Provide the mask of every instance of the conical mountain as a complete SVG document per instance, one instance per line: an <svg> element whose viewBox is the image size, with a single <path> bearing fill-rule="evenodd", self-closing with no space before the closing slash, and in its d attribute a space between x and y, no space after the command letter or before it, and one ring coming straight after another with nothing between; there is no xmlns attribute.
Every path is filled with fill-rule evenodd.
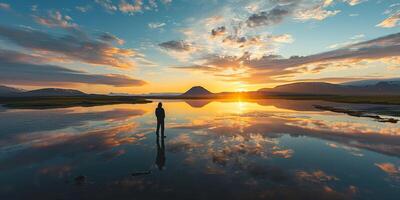
<svg viewBox="0 0 400 200"><path fill-rule="evenodd" d="M203 87L201 86L195 86L191 88L190 89L181 95L186 96L204 96L214 94L212 93Z"/></svg>

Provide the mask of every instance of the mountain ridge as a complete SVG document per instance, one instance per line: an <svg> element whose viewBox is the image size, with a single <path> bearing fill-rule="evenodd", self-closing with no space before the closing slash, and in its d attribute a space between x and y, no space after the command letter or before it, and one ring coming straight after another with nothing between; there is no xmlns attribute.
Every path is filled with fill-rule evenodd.
<svg viewBox="0 0 400 200"><path fill-rule="evenodd" d="M81 91L73 89L52 88L44 88L33 90L27 91L22 89L1 85L0 86L0 96L5 97L30 97L51 96L82 96L89 95Z"/></svg>
<svg viewBox="0 0 400 200"><path fill-rule="evenodd" d="M273 88L264 88L257 90L260 92L279 94L302 94L325 95L356 95L354 96L363 95L400 95L400 85L387 82L379 82L373 85L369 85L363 86L335 84L323 82L297 82L299 83L294 83L277 86Z"/></svg>

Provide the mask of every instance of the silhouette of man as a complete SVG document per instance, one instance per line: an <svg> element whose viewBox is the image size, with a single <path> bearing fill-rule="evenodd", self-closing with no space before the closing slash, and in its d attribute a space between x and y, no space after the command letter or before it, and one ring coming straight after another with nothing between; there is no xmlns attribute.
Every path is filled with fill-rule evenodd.
<svg viewBox="0 0 400 200"><path fill-rule="evenodd" d="M159 133L159 129L161 128L161 133L162 137L166 137L164 135L164 124L165 112L163 108L162 107L162 103L160 103L162 102L158 103L158 106L155 111L155 114L157 118L157 128L156 133L158 137Z"/></svg>
<svg viewBox="0 0 400 200"><path fill-rule="evenodd" d="M157 137L157 151L156 162L155 162L158 167L159 170L163 170L163 168L165 165L166 160L165 151L164 139L165 138L161 137L161 146L160 144L159 137Z"/></svg>

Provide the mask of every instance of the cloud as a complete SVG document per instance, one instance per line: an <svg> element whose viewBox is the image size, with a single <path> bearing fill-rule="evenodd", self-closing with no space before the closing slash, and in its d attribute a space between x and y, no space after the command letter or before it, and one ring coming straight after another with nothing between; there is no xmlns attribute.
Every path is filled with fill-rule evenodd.
<svg viewBox="0 0 400 200"><path fill-rule="evenodd" d="M190 51L192 49L192 45L182 40L176 41L177 40L173 40L165 42L159 44L159 46L165 49L170 50L181 52L186 51Z"/></svg>
<svg viewBox="0 0 400 200"><path fill-rule="evenodd" d="M113 74L90 74L83 71L73 70L54 65L42 64L48 62L46 58L33 56L13 51L5 50L0 50L0 83L5 84L39 86L58 85L81 84L94 84L115 86L119 87L128 86L140 86L146 84L146 82L123 75Z"/></svg>
<svg viewBox="0 0 400 200"><path fill-rule="evenodd" d="M154 23L150 23L149 22L148 27L152 29L156 29L161 28L166 25L166 23L156 22L152 22Z"/></svg>
<svg viewBox="0 0 400 200"><path fill-rule="evenodd" d="M195 51L185 55L186 61L191 61L196 65L201 65L203 57L209 55L232 56L241 57L245 54L249 54L251 59L260 58L266 54L276 54L281 46L286 43L292 43L294 40L290 34L286 33L278 35L273 35L261 26L269 26L281 23L286 19L295 16L298 11L312 10L316 5L322 12L326 12L321 1L276 0L265 2L253 2L243 1L239 2L237 6L228 5L218 10L218 15L208 16L205 18L188 20L188 26L181 29L183 36L182 40L190 44ZM303 13L304 15L298 17L304 20L310 20L313 18L322 20L322 19L332 15L332 12L323 13L319 16L320 13L314 13ZM164 52L180 60L182 55L172 54L168 51Z"/></svg>
<svg viewBox="0 0 400 200"><path fill-rule="evenodd" d="M378 24L376 25L377 27L386 28L392 28L398 26L400 21L400 3L393 3L395 4L391 4L384 12L384 14L388 15L390 17L388 17Z"/></svg>
<svg viewBox="0 0 400 200"><path fill-rule="evenodd" d="M68 29L73 28L77 28L78 26L77 24L72 22L72 18L70 16L66 15L62 15L61 12L57 11L49 11L48 14L48 16L44 17L34 16L36 22L42 25L44 25L50 27L58 27Z"/></svg>
<svg viewBox="0 0 400 200"><path fill-rule="evenodd" d="M172 3L172 0L162 0L160 1L164 4L168 4Z"/></svg>
<svg viewBox="0 0 400 200"><path fill-rule="evenodd" d="M197 51L197 47L196 47L192 44L186 41L182 40L172 40L170 41L165 42L158 44L158 45L162 51L175 58L181 61L187 61L193 56L191 55Z"/></svg>
<svg viewBox="0 0 400 200"><path fill-rule="evenodd" d="M337 43L333 44L329 46L327 47L331 49L341 48L354 44L361 42L361 39L366 37L365 36L364 34L357 34L359 35L355 35L349 38L350 40L345 42Z"/></svg>
<svg viewBox="0 0 400 200"><path fill-rule="evenodd" d="M277 24L283 21L284 17L289 16L287 15L291 14L291 10L293 9L294 5L291 4L284 6L277 6L272 9L268 11L264 11L250 15L246 21L247 26L252 27L264 26Z"/></svg>
<svg viewBox="0 0 400 200"><path fill-rule="evenodd" d="M293 16L293 18L301 21L314 20L318 20L320 21L325 19L328 17L338 14L341 10L326 10L326 8L332 4L333 0L317 1L319 2L311 1L287 0L275 0L276 6L268 11L263 11L250 15L246 21L247 27L269 26L278 24L282 22L286 17Z"/></svg>
<svg viewBox="0 0 400 200"><path fill-rule="evenodd" d="M304 21L312 19L314 20L318 20L320 21L325 19L328 17L333 16L339 13L341 11L339 10L325 10L324 7L325 7L324 4L314 5L313 7L300 10L298 10L295 14L294 18L298 20Z"/></svg>
<svg viewBox="0 0 400 200"><path fill-rule="evenodd" d="M116 36L106 32L104 33L102 33L99 38L103 41L108 42L115 42L120 45L122 45L126 42L124 40L119 38Z"/></svg>
<svg viewBox="0 0 400 200"><path fill-rule="evenodd" d="M363 34L358 34L353 36L349 39L360 39L365 37L365 35Z"/></svg>
<svg viewBox="0 0 400 200"><path fill-rule="evenodd" d="M22 27L17 28L13 27L0 26L0 37L4 37L9 41L19 46L39 53L43 53L51 56L51 54L60 56L69 61L75 61L77 60L88 64L109 66L119 68L132 68L136 64L132 61L132 57L139 56L135 50L118 48L107 42L100 40L93 39L81 31L74 32L64 35L52 35L49 33Z"/></svg>
<svg viewBox="0 0 400 200"><path fill-rule="evenodd" d="M95 0L95 2L101 6L109 12L112 12L117 11L118 7L117 9L117 6L113 5L112 1L110 0Z"/></svg>
<svg viewBox="0 0 400 200"><path fill-rule="evenodd" d="M375 26L379 27L386 28L391 28L399 25L400 19L400 12L397 13L392 15L387 18L380 23Z"/></svg>
<svg viewBox="0 0 400 200"><path fill-rule="evenodd" d="M4 3L0 3L0 9L5 10L10 10L11 8L10 4Z"/></svg>
<svg viewBox="0 0 400 200"><path fill-rule="evenodd" d="M266 37L270 39L274 42L283 43L292 43L294 40L292 36L293 35L287 34L282 34L280 35L269 35Z"/></svg>
<svg viewBox="0 0 400 200"><path fill-rule="evenodd" d="M120 11L124 13L127 13L131 15L137 12L143 11L142 10L143 0L134 0L136 1L132 4L127 2L128 1L122 0L121 0L119 5L118 6Z"/></svg>
<svg viewBox="0 0 400 200"><path fill-rule="evenodd" d="M225 26L221 26L219 27L218 27L214 29L211 30L211 34L213 37L220 36L224 35L226 32L226 28Z"/></svg>
<svg viewBox="0 0 400 200"><path fill-rule="evenodd" d="M351 6L354 6L359 4L367 0L342 0L347 3Z"/></svg>
<svg viewBox="0 0 400 200"><path fill-rule="evenodd" d="M157 11L159 6L156 0L150 0L146 1L142 0L119 0L119 3L115 3L111 0L95 0L95 2L105 9L107 12L112 13L119 11L123 13L123 14L134 15L135 13L139 13L144 11L147 10L152 10ZM169 4L173 1L171 0L161 0L160 2L165 5Z"/></svg>
<svg viewBox="0 0 400 200"><path fill-rule="evenodd" d="M36 12L38 9L38 5L34 4L36 5L32 5L31 7L31 11Z"/></svg>
<svg viewBox="0 0 400 200"><path fill-rule="evenodd" d="M91 9L92 7L89 5L85 5L87 6L78 6L74 7L77 8L75 9L83 13L85 13Z"/></svg>
<svg viewBox="0 0 400 200"><path fill-rule="evenodd" d="M260 83L273 82L280 76L288 75L292 76L298 73L304 73L303 69L309 69L308 66L313 66L312 70L319 69L314 72L318 72L327 68L336 66L340 67L341 61L344 66L347 62L351 66L351 62L357 62L365 60L376 60L400 56L400 33L398 33L367 41L361 42L353 44L334 50L307 56L293 56L289 58L284 58L277 55L265 55L260 58L251 59L250 55L236 56L210 55L203 57L201 63L195 65L182 67L182 69L198 70L210 73L216 76L221 76L222 71L229 69L235 69L238 71L234 71L229 74L223 76L233 81L243 81L249 83Z"/></svg>

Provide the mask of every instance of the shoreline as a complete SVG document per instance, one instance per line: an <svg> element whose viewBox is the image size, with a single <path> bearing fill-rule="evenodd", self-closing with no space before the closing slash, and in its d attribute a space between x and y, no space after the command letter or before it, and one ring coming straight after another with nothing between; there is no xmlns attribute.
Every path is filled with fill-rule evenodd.
<svg viewBox="0 0 400 200"><path fill-rule="evenodd" d="M344 96L322 95L281 95L259 96L240 95L200 96L118 96L96 95L89 95L87 96L63 96L55 97L57 96L49 97L0 97L0 103L3 107L8 108L23 109L21 108L30 109L63 108L68 107L79 106L86 107L102 105L121 104L138 104L151 103L154 99L167 100L235 100L239 99L244 101L249 100L278 99L293 100L297 100L301 101L306 100L317 100L340 103L361 104L399 105L400 105L400 96Z"/></svg>

